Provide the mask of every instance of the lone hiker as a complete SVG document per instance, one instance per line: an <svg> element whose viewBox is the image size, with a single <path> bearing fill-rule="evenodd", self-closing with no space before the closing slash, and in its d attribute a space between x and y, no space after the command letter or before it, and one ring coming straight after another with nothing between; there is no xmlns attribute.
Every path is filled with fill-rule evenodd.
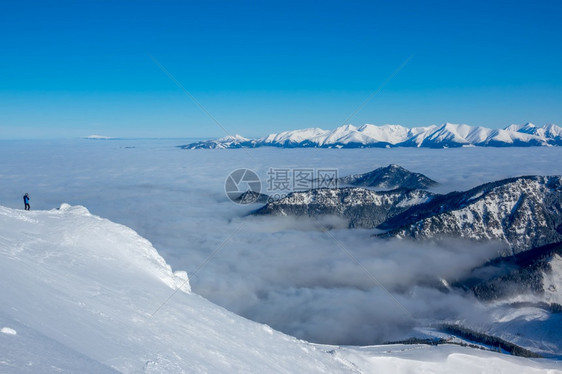
<svg viewBox="0 0 562 374"><path fill-rule="evenodd" d="M24 202L25 206L25 210L30 210L30 206L29 203L30 199L28 193L25 193L25 195L23 197Z"/></svg>

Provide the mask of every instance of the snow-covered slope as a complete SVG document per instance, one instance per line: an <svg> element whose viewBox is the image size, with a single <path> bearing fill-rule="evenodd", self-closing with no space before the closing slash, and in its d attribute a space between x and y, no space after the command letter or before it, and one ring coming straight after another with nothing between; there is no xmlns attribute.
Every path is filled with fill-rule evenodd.
<svg viewBox="0 0 562 374"><path fill-rule="evenodd" d="M128 228L89 214L85 208L63 205L59 210L27 212L0 207L0 330L0 372L86 372L107 373L117 371L129 373L228 372L299 372L303 373L354 372L320 349L277 332L266 326L251 322L233 314L190 292L189 282L184 272L174 273L149 242Z"/></svg>
<svg viewBox="0 0 562 374"><path fill-rule="evenodd" d="M472 291L476 297L484 303L488 309L488 314L491 318L486 324L476 321L465 321L465 326L481 333L488 334L518 345L536 353L560 358L562 350L562 332L559 328L562 318L562 265L562 242L537 248L508 257L497 258L473 269L469 275L452 283L454 287Z"/></svg>
<svg viewBox="0 0 562 374"><path fill-rule="evenodd" d="M329 135L331 131L324 130L317 128L310 128L301 130L287 131L276 134L271 134L257 141L264 145L286 146L297 145L307 141L313 144L320 145L323 139Z"/></svg>
<svg viewBox="0 0 562 374"><path fill-rule="evenodd" d="M373 191L361 188L312 189L308 191L291 193L285 198L270 202L253 213L263 215L281 215L315 217L333 215L346 219L349 227L375 228L389 230L379 236L420 239L427 239L443 237L451 237L504 242L509 248L509 255L553 243L562 242L562 176L524 176L485 184L464 192L455 192L444 195L437 195L420 189L412 190ZM370 177L401 175L406 188L409 176L415 183L430 179L420 174L416 175L396 165L390 165L367 174L365 181L384 182L384 179ZM346 183L364 180L351 177Z"/></svg>
<svg viewBox="0 0 562 374"><path fill-rule="evenodd" d="M532 136L538 136L536 137L551 139L551 144L562 145L562 128L558 126L553 124L549 124L541 127L538 127L530 122L525 125L512 125L505 129L510 129L522 134L528 134Z"/></svg>
<svg viewBox="0 0 562 374"><path fill-rule="evenodd" d="M366 124L358 128L352 125L345 125L332 130L325 130L318 128L314 128L286 131L276 134L271 134L258 139L246 139L239 136L199 142L185 145L180 147L187 149L212 148L229 148L271 146L292 148L297 147L353 148L362 147L421 147L440 148L470 146L493 146L497 147L514 146L535 146L562 145L562 128L553 124L538 127L530 123L523 125L511 125L503 129L494 129L458 124L445 123L439 126L435 125L424 127L409 128L398 125L387 125L379 126Z"/></svg>
<svg viewBox="0 0 562 374"><path fill-rule="evenodd" d="M394 217L385 223L383 229L393 229L383 236L409 237L418 239L445 236L460 237L481 240L496 240L508 243L514 253L545 245L562 241L562 176L528 176L508 179L482 185L465 192L457 192L434 198L429 203L414 207L407 211Z"/></svg>
<svg viewBox="0 0 562 374"><path fill-rule="evenodd" d="M437 346L417 345L383 345L341 349L334 352L334 356L354 362L354 366L366 373L426 373L443 374L472 372L477 373L521 373L525 372L534 373L544 372L544 362L540 363L517 357L512 357L508 360L503 357L491 352L450 345ZM548 373L560 373L561 367L557 361Z"/></svg>

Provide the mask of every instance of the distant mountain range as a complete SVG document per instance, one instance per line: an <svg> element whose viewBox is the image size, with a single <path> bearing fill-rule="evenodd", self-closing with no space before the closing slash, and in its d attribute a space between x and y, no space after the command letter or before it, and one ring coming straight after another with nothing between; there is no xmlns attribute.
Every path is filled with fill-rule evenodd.
<svg viewBox="0 0 562 374"><path fill-rule="evenodd" d="M179 147L186 149L216 149L249 148L268 146L287 148L302 148L307 147L330 148L409 147L441 148L471 146L492 146L497 147L520 146L547 146L562 145L562 128L553 124L545 125L540 127L530 123L523 125L511 125L503 129L494 129L458 124L444 123L446 124L423 127L408 128L400 125L387 125L379 126L368 124L358 127L351 125L345 125L332 130L326 130L315 128L287 131L255 139L249 139L238 135L225 137L213 140L200 141Z"/></svg>

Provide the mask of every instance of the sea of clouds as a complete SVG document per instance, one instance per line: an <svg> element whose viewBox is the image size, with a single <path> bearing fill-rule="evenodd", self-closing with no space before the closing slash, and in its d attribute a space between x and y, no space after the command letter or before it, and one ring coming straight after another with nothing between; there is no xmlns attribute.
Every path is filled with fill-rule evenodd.
<svg viewBox="0 0 562 374"><path fill-rule="evenodd" d="M184 150L174 147L189 141L167 140L97 140L27 141L0 141L0 205L23 209L23 193L30 193L32 209L54 209L64 202L87 207L92 213L129 226L151 241L174 270L187 270L194 291L228 309L292 335L316 342L340 344L372 344L411 336L415 327L431 325L434 321L471 321L472 325L484 324L489 316L487 309L468 294L446 288L449 283L461 278L476 266L497 255L502 246L497 243L479 244L455 240L436 243L418 243L402 240L381 240L372 237L373 230L346 230L337 219L328 217L321 221L283 217L254 217L247 214L260 205L238 205L229 201L224 191L224 183L230 172L239 168L249 168L257 172L265 183L269 168L312 168L338 169L339 176L365 172L393 163L424 174L440 183L433 191L440 192L467 189L489 181L520 175L562 175L562 147L528 148L392 149L285 149L271 148L224 150Z"/></svg>

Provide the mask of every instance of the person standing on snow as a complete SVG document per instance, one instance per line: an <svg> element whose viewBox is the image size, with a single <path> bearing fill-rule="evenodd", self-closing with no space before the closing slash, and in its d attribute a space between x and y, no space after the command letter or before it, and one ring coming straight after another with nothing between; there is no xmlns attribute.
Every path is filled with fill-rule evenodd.
<svg viewBox="0 0 562 374"><path fill-rule="evenodd" d="M23 197L25 208L25 210L30 210L30 206L29 203L30 199L28 193L25 193L24 197Z"/></svg>

